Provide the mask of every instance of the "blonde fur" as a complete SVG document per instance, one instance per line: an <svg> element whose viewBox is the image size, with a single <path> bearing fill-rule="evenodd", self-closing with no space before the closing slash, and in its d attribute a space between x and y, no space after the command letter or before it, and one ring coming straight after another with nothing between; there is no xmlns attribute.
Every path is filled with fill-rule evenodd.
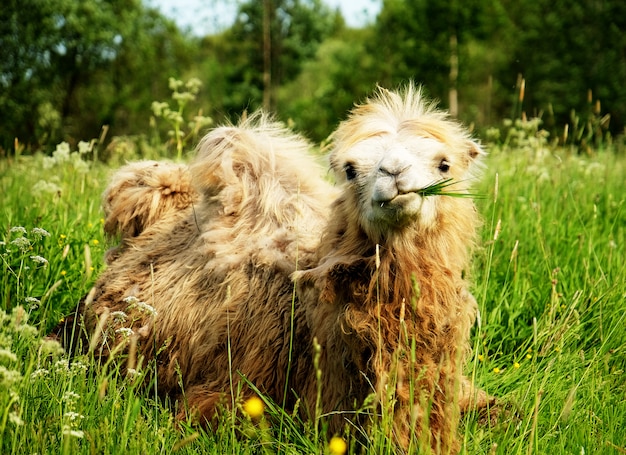
<svg viewBox="0 0 626 455"><path fill-rule="evenodd" d="M189 172L186 166L167 162L143 161L126 165L115 173L103 196L103 206L105 217L104 232L110 238L120 237L120 245L108 251L106 257L106 263L112 262L126 246L129 240L137 236L158 222L170 225L175 224L177 219L187 216L187 211L198 198L198 194L191 184Z"/></svg>
<svg viewBox="0 0 626 455"><path fill-rule="evenodd" d="M308 153L311 144L260 113L238 124L214 129L201 142L191 166L169 168L173 180L190 189L174 191L186 197L166 206L165 185L147 184L155 193L138 184L149 165L130 165L114 177L105 197L107 231L122 233L124 247L98 280L90 303L83 312L88 330L100 329L92 349L104 356L130 343L144 360L156 360L159 391L179 403L180 418L188 409L210 422L219 403L231 404L231 394L240 388L243 397L251 395L241 376L284 407L293 408L300 399L300 414L311 419L315 415L318 385L312 359L314 339L320 344L321 406L331 433L339 432L372 392L381 408L394 412L394 436L400 446L429 448L441 454L457 451L456 427L463 403L468 403L471 388L460 372L469 350L468 338L477 308L465 277L479 219L471 199L420 195L418 185L450 177L460 182L454 192L466 191L482 151L459 125L424 101L418 89L411 85L401 92L380 91L355 109L334 135L330 160L338 187L328 184L318 163ZM120 327L132 328L132 344L120 333ZM131 313L126 321L111 316L116 310ZM148 312L137 300L148 303L156 311Z"/></svg>

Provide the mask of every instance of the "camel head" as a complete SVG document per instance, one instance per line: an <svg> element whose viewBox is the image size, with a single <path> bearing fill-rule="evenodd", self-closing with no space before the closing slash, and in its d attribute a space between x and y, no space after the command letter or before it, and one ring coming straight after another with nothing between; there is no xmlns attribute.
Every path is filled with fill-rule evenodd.
<svg viewBox="0 0 626 455"><path fill-rule="evenodd" d="M411 84L399 93L381 89L363 104L356 106L334 134L330 163L339 184L343 189L345 205L351 209L346 215L376 242L410 229L422 232L434 229L441 223L441 217L465 207L474 210L470 199L441 195L428 195L425 189L434 184L446 181L450 184L443 191L466 195L476 167L477 158L484 153L462 127L422 97L421 90Z"/></svg>

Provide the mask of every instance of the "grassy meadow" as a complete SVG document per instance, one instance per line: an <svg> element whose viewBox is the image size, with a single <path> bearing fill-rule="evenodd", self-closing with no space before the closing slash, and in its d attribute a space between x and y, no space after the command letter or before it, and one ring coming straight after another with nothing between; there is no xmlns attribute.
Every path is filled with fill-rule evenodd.
<svg viewBox="0 0 626 455"><path fill-rule="evenodd" d="M533 122L519 122L505 131L505 139L490 145L484 174L475 191L485 196L476 202L485 220L472 272L473 290L480 307L480 319L473 333L474 353L466 371L480 387L499 398L501 413L489 420L480 415L465 414L460 430L464 454L626 454L626 156L607 147L583 155L567 148L551 146ZM103 265L102 256L109 245L103 236L100 197L112 168L92 160L94 152L85 142L75 151L61 144L52 157L19 155L0 160L0 454L33 454L118 453L141 454L174 453L343 453L345 440L347 453L395 454L383 417L367 436L354 437L358 429L329 445L318 422L302 423L266 401L261 416L243 406L224 416L222 424L212 433L176 424L168 407L156 399L155 384L140 388L138 379L121 375L114 364L108 369L95 369L89 357L68 358L56 343L43 337L88 292Z"/></svg>

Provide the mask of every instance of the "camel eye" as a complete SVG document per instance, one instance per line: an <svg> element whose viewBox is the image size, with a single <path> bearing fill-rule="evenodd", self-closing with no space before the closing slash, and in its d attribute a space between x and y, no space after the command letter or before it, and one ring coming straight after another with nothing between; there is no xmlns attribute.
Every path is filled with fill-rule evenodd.
<svg viewBox="0 0 626 455"><path fill-rule="evenodd" d="M352 180L357 177L357 173L352 163L347 163L344 167L344 172L345 170L347 180Z"/></svg>
<svg viewBox="0 0 626 455"><path fill-rule="evenodd" d="M439 171L443 172L441 173L446 173L448 172L450 168L450 164L444 159L442 159L438 167Z"/></svg>

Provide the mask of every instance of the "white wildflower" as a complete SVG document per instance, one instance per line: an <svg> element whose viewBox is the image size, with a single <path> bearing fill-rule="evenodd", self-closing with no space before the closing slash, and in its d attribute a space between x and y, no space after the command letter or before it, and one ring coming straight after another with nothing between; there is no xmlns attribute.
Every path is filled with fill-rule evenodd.
<svg viewBox="0 0 626 455"><path fill-rule="evenodd" d="M140 373L134 368L128 368L127 371L126 370L128 376L132 378L135 378L140 376Z"/></svg>
<svg viewBox="0 0 626 455"><path fill-rule="evenodd" d="M113 311L110 316L112 317L115 322L124 322L126 321L128 317L126 313L122 311Z"/></svg>
<svg viewBox="0 0 626 455"><path fill-rule="evenodd" d="M50 235L50 233L44 229L43 228L35 227L31 230L31 234L38 239L40 239L43 237L49 237Z"/></svg>
<svg viewBox="0 0 626 455"><path fill-rule="evenodd" d="M71 404L71 403L75 403L80 397L80 395L72 391L66 391L63 396L63 401L64 401Z"/></svg>
<svg viewBox="0 0 626 455"><path fill-rule="evenodd" d="M36 195L41 195L41 193L53 194L57 194L61 193L61 187L55 183L43 180L39 180L32 188L32 193Z"/></svg>
<svg viewBox="0 0 626 455"><path fill-rule="evenodd" d="M198 93L198 92L202 85L203 85L201 80L197 78L193 77L187 81L185 85L187 89L191 92L195 94Z"/></svg>
<svg viewBox="0 0 626 455"><path fill-rule="evenodd" d="M10 412L8 418L9 416L9 422L10 422L16 426L20 426L24 425L24 423L20 416L15 412Z"/></svg>
<svg viewBox="0 0 626 455"><path fill-rule="evenodd" d="M37 263L41 264L45 266L48 264L48 260L38 255L33 255L29 257L31 258L30 259Z"/></svg>
<svg viewBox="0 0 626 455"><path fill-rule="evenodd" d="M70 154L70 147L68 143L64 141L57 145L56 149L53 153L53 157L54 157L57 163L62 163L69 160Z"/></svg>
<svg viewBox="0 0 626 455"><path fill-rule="evenodd" d="M159 117L163 116L163 115L165 111L169 112L169 106L166 102L161 102L153 101L151 107L153 112L155 116Z"/></svg>
<svg viewBox="0 0 626 455"><path fill-rule="evenodd" d="M37 308L40 304L41 303L39 299L32 297L25 297L25 302L27 305L28 310L31 311Z"/></svg>
<svg viewBox="0 0 626 455"><path fill-rule="evenodd" d="M13 233L17 233L26 234L27 232L25 228L21 226L13 226L15 227L11 227L10 232Z"/></svg>
<svg viewBox="0 0 626 455"><path fill-rule="evenodd" d="M72 427L68 425L64 425L62 429L63 435L73 437L80 439L84 437L84 432L80 430L78 430L72 429Z"/></svg>
<svg viewBox="0 0 626 455"><path fill-rule="evenodd" d="M145 302L141 301L135 296L129 296L125 298L124 297L123 301L129 304L128 308L138 308L139 310L151 315L152 316L157 316L157 312L155 308Z"/></svg>
<svg viewBox="0 0 626 455"><path fill-rule="evenodd" d="M176 92L172 94L172 98L177 101L181 103L186 103L186 102L195 100L195 97L193 93L189 92Z"/></svg>
<svg viewBox="0 0 626 455"><path fill-rule="evenodd" d="M17 247L22 253L26 251L30 248L31 243L28 238L24 237L19 237L11 241L11 244Z"/></svg>
<svg viewBox="0 0 626 455"><path fill-rule="evenodd" d="M6 388L10 388L14 384L18 382L22 379L22 375L18 371L14 370L10 370L0 364L0 384L3 384Z"/></svg>
<svg viewBox="0 0 626 455"><path fill-rule="evenodd" d="M142 311L146 313L156 317L158 313L157 312L155 308L145 302L140 301L136 303L136 307L140 309Z"/></svg>
<svg viewBox="0 0 626 455"><path fill-rule="evenodd" d="M17 361L17 357L14 353L7 349L1 348L0 349L0 361L10 362L14 362Z"/></svg>
<svg viewBox="0 0 626 455"><path fill-rule="evenodd" d="M70 371L75 374L82 372L84 372L88 369L88 365L78 360L74 360L76 361L72 361L69 367Z"/></svg>
<svg viewBox="0 0 626 455"><path fill-rule="evenodd" d="M69 411L64 414L64 417L70 420L71 421L76 421L84 418L84 416L78 413L71 411Z"/></svg>
<svg viewBox="0 0 626 455"><path fill-rule="evenodd" d="M48 375L49 374L49 370L43 368L39 368L31 373L30 378L32 379L36 379L44 377Z"/></svg>
<svg viewBox="0 0 626 455"><path fill-rule="evenodd" d="M60 373L70 372L69 371L69 364L67 360L60 360L54 363L54 368L55 372Z"/></svg>
<svg viewBox="0 0 626 455"><path fill-rule="evenodd" d="M81 141L79 141L78 146L78 154L83 155L91 152L92 147L91 142Z"/></svg>
<svg viewBox="0 0 626 455"><path fill-rule="evenodd" d="M115 332L119 334L121 334L125 337L131 337L134 333L134 332L131 328L123 327L118 329Z"/></svg>
<svg viewBox="0 0 626 455"><path fill-rule="evenodd" d="M168 83L170 89L175 91L179 89L179 88L183 86L183 81L176 79L172 77L169 77L168 82Z"/></svg>

